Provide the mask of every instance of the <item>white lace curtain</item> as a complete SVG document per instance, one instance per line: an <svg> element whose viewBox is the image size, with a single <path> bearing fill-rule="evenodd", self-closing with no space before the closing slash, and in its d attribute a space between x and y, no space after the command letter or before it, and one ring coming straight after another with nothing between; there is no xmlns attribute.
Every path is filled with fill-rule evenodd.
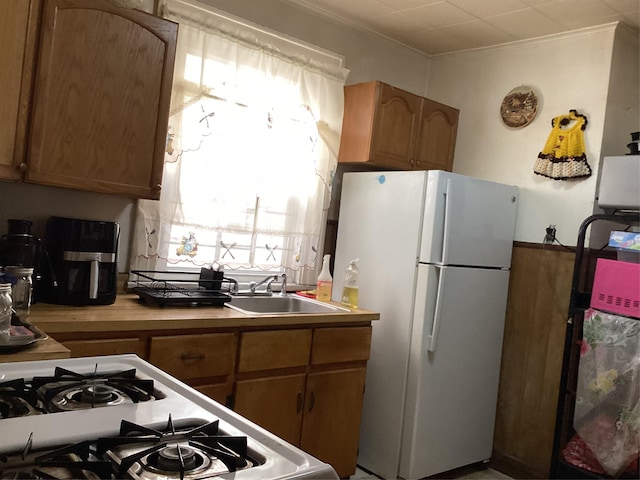
<svg viewBox="0 0 640 480"><path fill-rule="evenodd" d="M348 70L308 58L295 49L278 48L266 43L245 26L221 21L219 17L181 0L163 0L160 7L162 16L180 23L162 190L160 201L139 200L132 249L132 270L184 269L218 264L228 272L232 270L285 271L298 283L314 283L317 260L321 257L322 238L339 144L343 110L343 88Z"/></svg>

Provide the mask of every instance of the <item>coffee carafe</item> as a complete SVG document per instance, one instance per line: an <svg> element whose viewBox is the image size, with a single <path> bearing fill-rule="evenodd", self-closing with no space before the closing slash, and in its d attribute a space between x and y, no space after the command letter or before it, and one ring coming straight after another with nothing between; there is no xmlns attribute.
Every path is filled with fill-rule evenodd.
<svg viewBox="0 0 640 480"><path fill-rule="evenodd" d="M44 302L68 305L105 305L115 303L117 287L117 256L119 236L119 226L116 222L58 217L49 217L43 241L49 256L54 281L47 280L43 281L41 296Z"/></svg>
<svg viewBox="0 0 640 480"><path fill-rule="evenodd" d="M28 220L14 219L8 219L8 232L0 237L0 266L7 267L5 266L27 267L32 268L37 266L41 247L40 239L31 234L31 230L32 222Z"/></svg>

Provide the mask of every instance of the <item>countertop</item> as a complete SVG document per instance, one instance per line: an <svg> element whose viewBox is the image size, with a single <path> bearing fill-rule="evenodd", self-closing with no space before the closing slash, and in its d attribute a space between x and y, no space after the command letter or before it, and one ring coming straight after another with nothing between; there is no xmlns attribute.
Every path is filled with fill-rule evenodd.
<svg viewBox="0 0 640 480"><path fill-rule="evenodd" d="M312 326L322 324L348 324L368 322L379 319L378 313L362 309L355 309L348 312L325 314L292 314L248 315L226 307L201 306L197 307L161 307L140 302L137 295L129 294L119 294L114 304L102 306L65 306L40 303L32 305L29 322L48 334L82 332L119 332L149 330L180 330L243 327L283 326L302 325Z"/></svg>
<svg viewBox="0 0 640 480"><path fill-rule="evenodd" d="M0 363L11 362L58 359L70 357L70 350L65 347L50 337L45 338L47 339L42 340L18 350L13 350L7 353L0 353Z"/></svg>

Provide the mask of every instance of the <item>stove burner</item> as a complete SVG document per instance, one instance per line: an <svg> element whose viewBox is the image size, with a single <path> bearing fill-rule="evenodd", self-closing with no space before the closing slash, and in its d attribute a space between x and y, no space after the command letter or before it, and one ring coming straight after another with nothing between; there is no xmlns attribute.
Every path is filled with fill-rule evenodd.
<svg viewBox="0 0 640 480"><path fill-rule="evenodd" d="M44 398L45 402L50 403L54 411L66 411L133 403L155 399L160 394L154 391L154 380L136 378L136 373L135 369L109 374L98 374L96 364L96 371L90 375L84 375L58 367L57 366L53 377L34 377L32 384L39 394Z"/></svg>
<svg viewBox="0 0 640 480"><path fill-rule="evenodd" d="M133 403L131 399L117 389L106 384L95 383L95 384L72 386L65 389L50 398L51 403L61 410L76 410L96 407L111 406L127 403Z"/></svg>
<svg viewBox="0 0 640 480"><path fill-rule="evenodd" d="M8 457L0 455L0 479L61 479L66 478L96 480L113 478L113 469L110 462L96 458L94 445L89 441L85 441L58 448L45 452L31 452L31 435L22 453Z"/></svg>
<svg viewBox="0 0 640 480"><path fill-rule="evenodd" d="M175 444L177 445L163 447L159 451L155 452L140 460L141 466L153 472L165 475L172 473L193 474L204 471L211 466L212 462L210 458L203 452L186 444Z"/></svg>
<svg viewBox="0 0 640 480"><path fill-rule="evenodd" d="M195 450L189 446L185 446L178 444L175 446L168 446L159 451L157 456L154 456L154 462L157 462L157 468L170 471L191 470L197 466L198 458ZM152 457L150 454L149 458L150 462Z"/></svg>
<svg viewBox="0 0 640 480"><path fill-rule="evenodd" d="M14 452L11 456L0 455L0 479L88 479L93 480L131 478L135 480L198 479L209 479L238 470L252 467L261 463L248 456L246 437L227 436L218 430L218 420L195 427L189 426L176 430L170 416L166 428L160 431L122 420L119 436L88 440L44 451L32 451L33 434L30 435L22 452Z"/></svg>
<svg viewBox="0 0 640 480"><path fill-rule="evenodd" d="M117 396L117 392L112 388L106 385L90 385L82 388L80 396L80 401L87 403L108 403L113 401Z"/></svg>
<svg viewBox="0 0 640 480"><path fill-rule="evenodd" d="M99 455L105 455L113 460L119 466L117 474L119 478L128 475L136 479L153 479L178 477L182 479L187 475L191 478L209 478L253 466L258 463L248 457L246 437L225 436L218 431L218 420L192 429L176 430L170 416L166 429L161 431L134 424L123 420L121 424L120 436L112 438L103 438L98 440L97 451Z"/></svg>
<svg viewBox="0 0 640 480"><path fill-rule="evenodd" d="M26 385L23 379L17 379L11 381L0 383L0 418L9 418L35 415L44 413L41 402L39 401L35 392Z"/></svg>

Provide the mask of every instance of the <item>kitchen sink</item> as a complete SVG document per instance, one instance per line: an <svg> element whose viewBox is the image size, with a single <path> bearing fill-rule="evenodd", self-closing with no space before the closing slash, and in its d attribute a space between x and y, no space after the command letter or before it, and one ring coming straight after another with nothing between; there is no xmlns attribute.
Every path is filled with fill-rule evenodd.
<svg viewBox="0 0 640 480"><path fill-rule="evenodd" d="M277 295L271 296L232 296L232 300L224 305L228 307L246 314L258 315L275 314L326 314L346 312L351 311L345 308L294 295L281 296Z"/></svg>

